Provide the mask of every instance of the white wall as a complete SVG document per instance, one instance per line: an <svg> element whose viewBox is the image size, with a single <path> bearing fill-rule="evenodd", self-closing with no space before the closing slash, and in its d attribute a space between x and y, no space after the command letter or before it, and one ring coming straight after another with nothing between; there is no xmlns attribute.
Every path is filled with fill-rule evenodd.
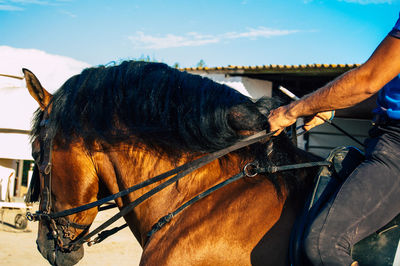
<svg viewBox="0 0 400 266"><path fill-rule="evenodd" d="M6 200L7 190L7 186L9 189L8 194L11 198L12 197L14 196L15 176L16 160L8 160L0 159L0 201L4 201ZM9 187L8 185L9 182Z"/></svg>
<svg viewBox="0 0 400 266"><path fill-rule="evenodd" d="M263 80L254 79L246 77L234 76L227 76L224 74L200 74L201 76L206 77L212 80L221 84L224 84L231 87L235 89L241 93L253 99L257 99L264 96L271 97L272 93L272 82Z"/></svg>
<svg viewBox="0 0 400 266"><path fill-rule="evenodd" d="M28 131L31 127L31 119L35 110L38 108L37 102L32 98L27 89L25 84L25 80L16 79L0 76L0 130L0 158L4 158L24 160L31 160L31 151L28 134L19 134L6 132L11 129L22 130ZM23 77L22 68L28 68L37 76L44 88L51 92L56 90L71 76L81 72L85 68L90 66L89 64L70 58L62 56L49 54L43 51L32 49L22 49L5 46L0 46L0 73L10 75Z"/></svg>

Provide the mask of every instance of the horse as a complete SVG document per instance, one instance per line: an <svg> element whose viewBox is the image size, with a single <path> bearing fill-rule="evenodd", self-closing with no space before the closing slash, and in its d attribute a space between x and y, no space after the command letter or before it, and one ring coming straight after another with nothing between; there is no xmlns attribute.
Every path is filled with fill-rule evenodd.
<svg viewBox="0 0 400 266"><path fill-rule="evenodd" d="M38 172L40 200L39 211L48 212L57 212L85 205L119 192L177 167L234 144L257 132L269 130L267 116L270 110L279 106L278 100L264 98L254 101L231 88L203 77L178 70L161 63L127 61L118 65L89 68L67 80L53 95L43 88L36 76L28 69L23 70L29 92L39 105L33 119L32 132L32 153L39 168ZM140 265L275 265L286 265L291 228L311 187L319 168L296 169L273 173L262 173L246 176L214 192L189 206L151 236L147 234L158 220L192 198L218 183L242 171L247 164L256 162L264 167L317 161L321 158L297 148L285 134L280 134L239 149L221 157L196 170L144 201L123 217L143 250ZM38 250L51 265L73 265L84 257L83 244L67 250L62 247L87 234L90 226L98 212L98 208L91 208L60 219L40 219L37 240ZM162 182L158 181L115 200L116 205L121 209ZM44 166L39 164L46 159L49 163ZM51 183L44 178L51 175Z"/></svg>

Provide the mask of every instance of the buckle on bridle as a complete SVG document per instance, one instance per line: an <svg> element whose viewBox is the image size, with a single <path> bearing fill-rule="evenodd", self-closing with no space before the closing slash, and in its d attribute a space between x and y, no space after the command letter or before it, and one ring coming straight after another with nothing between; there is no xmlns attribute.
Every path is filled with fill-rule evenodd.
<svg viewBox="0 0 400 266"><path fill-rule="evenodd" d="M52 220L50 216L47 212L39 211L34 212L36 213L27 212L26 214L26 218L30 221L36 222L37 221L44 220L48 221Z"/></svg>

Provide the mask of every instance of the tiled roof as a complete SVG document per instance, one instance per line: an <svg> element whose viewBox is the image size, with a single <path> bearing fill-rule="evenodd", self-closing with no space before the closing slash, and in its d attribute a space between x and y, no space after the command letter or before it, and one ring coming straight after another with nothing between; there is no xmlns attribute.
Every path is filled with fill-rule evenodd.
<svg viewBox="0 0 400 266"><path fill-rule="evenodd" d="M247 66L237 66L229 65L225 67L196 67L182 68L181 70L192 72L219 72L252 73L279 73L305 71L341 71L345 71L356 67L361 64L313 64L291 65L279 65L269 64L271 65Z"/></svg>

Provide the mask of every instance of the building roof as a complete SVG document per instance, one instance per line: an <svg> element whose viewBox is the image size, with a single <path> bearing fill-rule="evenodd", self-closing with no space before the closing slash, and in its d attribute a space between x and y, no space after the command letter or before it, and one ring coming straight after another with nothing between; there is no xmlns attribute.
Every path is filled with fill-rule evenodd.
<svg viewBox="0 0 400 266"><path fill-rule="evenodd" d="M205 73L203 72L210 73L239 74L303 74L313 74L317 75L326 74L333 74L342 73L351 69L359 66L361 64L312 64L290 65L282 65L268 64L270 65L246 66L237 66L229 65L225 67L224 66L214 67L196 67L182 68L182 70L194 73L198 72Z"/></svg>

